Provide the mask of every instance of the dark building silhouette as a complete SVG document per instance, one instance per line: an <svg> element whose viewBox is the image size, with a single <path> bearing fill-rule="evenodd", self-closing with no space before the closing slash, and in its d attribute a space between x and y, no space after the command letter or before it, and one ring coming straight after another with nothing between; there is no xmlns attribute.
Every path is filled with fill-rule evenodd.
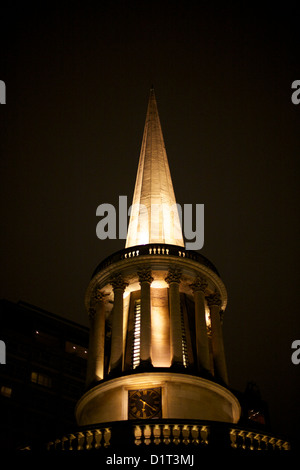
<svg viewBox="0 0 300 470"><path fill-rule="evenodd" d="M88 339L88 329L75 323L22 302L14 303L1 299L0 306L1 329L0 338L6 345L6 364L0 364L0 449L13 450L22 447L31 446L33 442L44 442L47 437L75 425L74 408L77 401L84 389L86 370Z"/></svg>

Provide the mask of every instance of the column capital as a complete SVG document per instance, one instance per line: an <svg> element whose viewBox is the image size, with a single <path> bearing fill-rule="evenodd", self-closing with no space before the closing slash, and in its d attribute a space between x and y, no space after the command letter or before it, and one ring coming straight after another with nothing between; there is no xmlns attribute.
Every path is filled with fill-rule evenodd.
<svg viewBox="0 0 300 470"><path fill-rule="evenodd" d="M90 307L88 310L88 314L89 318L91 321L95 318L96 310L94 307Z"/></svg>
<svg viewBox="0 0 300 470"><path fill-rule="evenodd" d="M207 303L209 307L216 306L220 307L222 303L221 298L219 293L216 292L206 297Z"/></svg>
<svg viewBox="0 0 300 470"><path fill-rule="evenodd" d="M150 267L146 266L145 267L141 267L137 272L137 273L139 277L139 281L140 283L144 282L148 282L150 285L154 279L152 276L152 272Z"/></svg>
<svg viewBox="0 0 300 470"><path fill-rule="evenodd" d="M97 305L101 302L105 301L106 297L110 294L106 294L102 292L98 286L96 286L92 292L92 294L90 300L90 305L88 311L88 315L90 320L93 320L95 316L97 307Z"/></svg>
<svg viewBox="0 0 300 470"><path fill-rule="evenodd" d="M197 276L193 284L190 285L191 289L192 287L193 292L198 291L200 291L204 293L208 285L207 279L205 277Z"/></svg>
<svg viewBox="0 0 300 470"><path fill-rule="evenodd" d="M98 286L93 290L91 297L91 304L95 305L96 304L99 302L104 301L109 294L106 294L102 292Z"/></svg>
<svg viewBox="0 0 300 470"><path fill-rule="evenodd" d="M124 279L121 273L116 273L111 277L110 282L111 286L112 284L113 290L117 289L121 289L124 292L125 289L128 284Z"/></svg>
<svg viewBox="0 0 300 470"><path fill-rule="evenodd" d="M182 272L181 269L174 267L170 267L169 270L167 277L166 276L165 281L169 284L174 283L178 283L179 285L182 276Z"/></svg>

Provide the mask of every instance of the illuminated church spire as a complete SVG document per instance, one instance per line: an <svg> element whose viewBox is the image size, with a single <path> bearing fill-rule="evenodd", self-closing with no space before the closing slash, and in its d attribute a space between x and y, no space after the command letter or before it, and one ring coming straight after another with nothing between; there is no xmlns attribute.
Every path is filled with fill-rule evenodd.
<svg viewBox="0 0 300 470"><path fill-rule="evenodd" d="M136 181L129 224L126 243L126 248L138 245L153 243L161 243L184 246L178 208L176 202L160 121L157 106L154 90L152 87L150 94L139 161Z"/></svg>
<svg viewBox="0 0 300 470"><path fill-rule="evenodd" d="M142 432L147 428L137 423L135 428L130 427L133 420L144 419L153 436L155 431L148 419L159 419L163 427L156 429L162 437L168 428L173 435L182 428L173 420L194 420L196 436L205 428L198 428L197 420L204 420L206 430L207 420L236 423L240 416L240 406L237 399L227 388L228 380L222 327L227 301L226 287L212 263L197 252L184 247L179 215L174 209L176 204L153 88L150 95L134 194L133 202L139 209L133 206L128 233L126 248L119 251L100 263L94 272L86 293L85 302L90 320L90 340L88 353L87 390L78 403L76 409L76 419L80 426L128 420L128 436L133 435L133 428ZM140 444L136 436L135 445Z"/></svg>

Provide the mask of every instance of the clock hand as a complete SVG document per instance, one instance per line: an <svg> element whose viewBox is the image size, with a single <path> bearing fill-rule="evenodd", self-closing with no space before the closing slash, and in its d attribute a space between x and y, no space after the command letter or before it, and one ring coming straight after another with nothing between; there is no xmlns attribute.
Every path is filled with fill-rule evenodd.
<svg viewBox="0 0 300 470"><path fill-rule="evenodd" d="M140 400L144 403L144 407L146 405L152 409L152 410L156 411L157 410L146 402L142 400ZM144 411L144 408L143 409Z"/></svg>

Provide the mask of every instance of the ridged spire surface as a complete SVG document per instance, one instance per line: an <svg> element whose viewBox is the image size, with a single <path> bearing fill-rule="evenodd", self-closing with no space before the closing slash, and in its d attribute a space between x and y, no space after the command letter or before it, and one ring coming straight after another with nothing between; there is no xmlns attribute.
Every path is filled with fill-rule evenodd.
<svg viewBox="0 0 300 470"><path fill-rule="evenodd" d="M145 125L139 161L136 181L126 243L126 248L138 245L153 243L163 243L184 246L181 225L172 182L156 101L153 87L150 92Z"/></svg>

